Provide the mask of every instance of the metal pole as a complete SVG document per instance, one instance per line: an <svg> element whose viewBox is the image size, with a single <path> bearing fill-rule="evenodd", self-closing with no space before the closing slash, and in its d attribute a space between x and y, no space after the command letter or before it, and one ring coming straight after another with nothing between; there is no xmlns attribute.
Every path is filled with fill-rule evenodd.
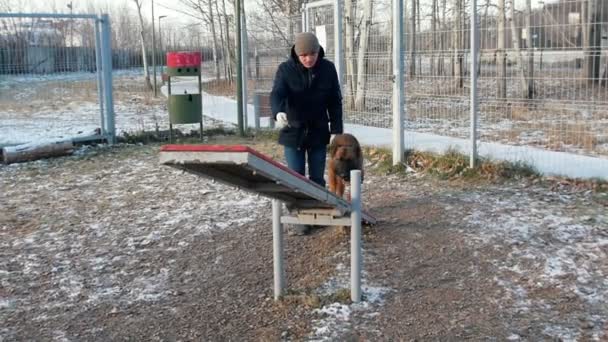
<svg viewBox="0 0 608 342"><path fill-rule="evenodd" d="M101 14L102 34L102 67L104 87L103 94L104 92L106 119L106 133L108 136L108 142L113 145L116 141L115 124L113 106L112 79L112 63L111 40L111 31L109 15L107 14Z"/></svg>
<svg viewBox="0 0 608 342"><path fill-rule="evenodd" d="M254 126L257 131L260 127L260 95L256 92L254 95L253 103L254 107Z"/></svg>
<svg viewBox="0 0 608 342"><path fill-rule="evenodd" d="M307 5L305 2L302 6L302 28L301 32L306 32L308 31L307 14Z"/></svg>
<svg viewBox="0 0 608 342"><path fill-rule="evenodd" d="M243 60L242 68L243 88L242 92L243 114L243 122L244 130L247 131L248 127L248 112L247 108L248 102L248 60L248 38L246 30L246 21L244 3L241 3L241 12L242 28L244 32L241 34L242 46L242 62Z"/></svg>
<svg viewBox="0 0 608 342"><path fill-rule="evenodd" d="M274 277L274 299L277 300L283 295L285 288L285 281L284 258L283 231L281 222L282 208L281 209L282 204L279 200L273 199L272 202L273 228L273 255Z"/></svg>
<svg viewBox="0 0 608 342"><path fill-rule="evenodd" d="M404 158L404 134L403 130L404 110L404 84L403 80L404 68L404 64L403 29L403 7L402 0L393 0L393 90L393 165L397 165L403 162Z"/></svg>
<svg viewBox="0 0 608 342"><path fill-rule="evenodd" d="M342 20L343 15L342 8L342 0L335 0L334 9L334 35L335 45L335 64L339 82L340 86L344 85L343 84L344 62L343 54L342 27L343 29Z"/></svg>
<svg viewBox="0 0 608 342"><path fill-rule="evenodd" d="M153 78L154 96L156 97L158 96L157 92L156 65L156 47L155 32L154 21L155 23L154 10L154 2L153 0L151 1L152 21L152 40L153 52L152 56L153 72Z"/></svg>
<svg viewBox="0 0 608 342"><path fill-rule="evenodd" d="M477 156L477 130L478 110L477 69L478 65L477 56L479 46L478 45L478 36L479 34L477 22L477 0L471 0L471 37L470 35L471 54L470 83L471 81L470 96L470 134L471 144L470 165L471 169L475 167Z"/></svg>
<svg viewBox="0 0 608 342"><path fill-rule="evenodd" d="M362 228L361 225L361 170L352 170L351 173L351 300L356 303L361 301L361 278L362 264L361 241Z"/></svg>
<svg viewBox="0 0 608 342"><path fill-rule="evenodd" d="M237 58L236 69L237 79L237 115L239 134L240 136L244 136L245 132L244 130L243 113L243 100L242 95L243 90L242 57L241 18L241 0L236 0L235 13L236 11L236 36L237 52L236 50Z"/></svg>
<svg viewBox="0 0 608 342"><path fill-rule="evenodd" d="M101 131L101 135L105 136L106 134L105 122L104 107L103 77L102 72L102 62L101 45L102 43L100 29L101 22L96 18L94 22L95 32L95 44L96 66L97 80L98 96L100 107L101 124L100 125Z"/></svg>
<svg viewBox="0 0 608 342"><path fill-rule="evenodd" d="M158 17L158 21L159 39L159 48L161 56L161 84L164 84L164 80L162 80L162 76L164 72L164 64L162 55L163 56L164 56L162 44L162 36L161 23L161 19L167 17L166 15L162 15Z"/></svg>

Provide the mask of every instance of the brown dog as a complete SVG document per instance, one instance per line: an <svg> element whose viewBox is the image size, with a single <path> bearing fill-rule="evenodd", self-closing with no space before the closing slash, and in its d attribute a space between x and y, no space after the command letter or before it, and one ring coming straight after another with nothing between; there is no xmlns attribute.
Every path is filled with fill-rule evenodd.
<svg viewBox="0 0 608 342"><path fill-rule="evenodd" d="M329 151L330 158L328 164L328 172L329 190L340 197L344 196L345 189L346 185L350 183L350 171L356 169L361 170L361 181L363 181L363 157L361 148L357 139L352 134L341 134L335 136L330 144ZM350 201L350 191L346 199Z"/></svg>

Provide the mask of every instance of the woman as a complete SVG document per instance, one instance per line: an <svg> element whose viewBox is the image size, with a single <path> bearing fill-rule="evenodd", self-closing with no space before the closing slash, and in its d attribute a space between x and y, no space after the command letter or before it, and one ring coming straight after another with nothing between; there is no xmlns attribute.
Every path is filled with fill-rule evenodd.
<svg viewBox="0 0 608 342"><path fill-rule="evenodd" d="M284 146L284 152L288 167L302 175L306 175L306 162L308 162L308 175L309 179L325 188L324 174L326 162L326 147L329 143L331 135L343 133L342 104L342 96L337 73L334 64L324 58L324 51L314 34L306 32L297 35L288 60L278 66L271 95L271 107L277 126L281 128L278 143ZM294 228L297 234L304 235L310 233L310 227L305 225L299 225Z"/></svg>
<svg viewBox="0 0 608 342"><path fill-rule="evenodd" d="M343 133L342 110L342 97L336 70L334 64L324 58L324 51L314 34L306 32L296 35L295 43L291 49L291 57L280 65L277 70L271 95L271 103L272 111L278 126L282 127L280 131L279 144L283 145L288 167L305 176L305 165L308 160L308 175L310 179L321 186L325 186L324 174L326 159L326 147L330 140L330 135Z"/></svg>

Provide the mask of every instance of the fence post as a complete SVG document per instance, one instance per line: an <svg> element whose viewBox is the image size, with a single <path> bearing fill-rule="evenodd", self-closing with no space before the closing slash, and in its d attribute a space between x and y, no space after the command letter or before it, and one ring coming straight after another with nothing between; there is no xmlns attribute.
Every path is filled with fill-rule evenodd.
<svg viewBox="0 0 608 342"><path fill-rule="evenodd" d="M404 65L403 30L403 7L402 0L393 0L393 90L393 95L392 99L393 111L393 166L402 163L404 159L404 139L403 124L404 116L403 112L404 106L404 86L403 81Z"/></svg>
<svg viewBox="0 0 608 342"><path fill-rule="evenodd" d="M108 142L113 145L116 141L115 122L113 106L112 81L112 62L111 39L111 34L110 19L108 14L102 14L100 19L102 27L102 65L104 88L104 94L106 118L106 133L108 136Z"/></svg>
<svg viewBox="0 0 608 342"><path fill-rule="evenodd" d="M285 282L284 257L283 232L281 221L282 209L282 205L280 201L276 199L272 199L273 235L273 252L274 286L274 299L277 300L283 295L286 287Z"/></svg>
<svg viewBox="0 0 608 342"><path fill-rule="evenodd" d="M235 32L236 50L236 66L237 88L236 92L237 100L237 118L239 134L241 137L245 135L244 119L243 114L243 77L242 42L242 22L241 18L242 14L241 7L243 0L235 0L235 18L236 28Z"/></svg>
<svg viewBox="0 0 608 342"><path fill-rule="evenodd" d="M303 3L302 6L302 32L306 32L308 31L307 14L307 8L306 3ZM293 38L292 36L291 38Z"/></svg>
<svg viewBox="0 0 608 342"><path fill-rule="evenodd" d="M261 106L260 96L258 92L255 92L253 97L254 113L254 127L256 130L260 129L260 104Z"/></svg>
<svg viewBox="0 0 608 342"><path fill-rule="evenodd" d="M334 38L335 42L334 46L335 50L335 65L337 70L338 80L341 88L343 84L343 76L344 70L343 55L342 28L343 30L342 21L342 0L335 0L334 7Z"/></svg>
<svg viewBox="0 0 608 342"><path fill-rule="evenodd" d="M470 164L470 168L474 168L476 163L477 155L477 131L478 109L478 94L477 83L478 79L477 70L478 66L477 55L479 48L478 44L479 44L478 36L479 34L477 22L477 0L471 0L471 27L470 40L471 50L470 54L471 56L470 79L471 84L470 89L470 137L471 143Z"/></svg>
<svg viewBox="0 0 608 342"><path fill-rule="evenodd" d="M351 261L351 300L356 303L361 301L361 283L362 261L362 253L361 242L362 228L361 221L362 217L361 210L361 170L350 170L351 180Z"/></svg>
<svg viewBox="0 0 608 342"><path fill-rule="evenodd" d="M241 4L241 23L242 21L241 28L242 31L241 36L242 44L241 42L242 52L242 77L243 81L242 90L243 120L244 130L247 131L248 129L248 73L249 64L248 41L246 19L244 5L244 0Z"/></svg>
<svg viewBox="0 0 608 342"><path fill-rule="evenodd" d="M101 21L97 18L94 23L95 31L95 57L97 80L98 96L100 108L100 116L101 118L100 123L101 135L106 137L106 132L105 121L103 84L102 65L102 43L100 29Z"/></svg>

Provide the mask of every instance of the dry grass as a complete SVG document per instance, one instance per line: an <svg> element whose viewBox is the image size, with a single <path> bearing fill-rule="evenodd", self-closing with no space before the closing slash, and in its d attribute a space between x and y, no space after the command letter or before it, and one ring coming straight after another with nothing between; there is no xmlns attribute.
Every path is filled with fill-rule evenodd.
<svg viewBox="0 0 608 342"><path fill-rule="evenodd" d="M390 151L386 149L374 148L364 148L364 154L371 163L370 167L372 171L384 174L391 173L404 173L406 165L410 168L418 172L442 179L449 180L465 180L476 182L481 180L492 181L502 181L514 178L534 178L538 177L538 173L529 165L522 163L497 162L485 159L480 159L474 169L469 168L469 158L455 150L448 150L445 154L439 155L427 152L411 151L407 151L405 165L399 165L396 166L392 165L392 155Z"/></svg>
<svg viewBox="0 0 608 342"><path fill-rule="evenodd" d="M203 83L203 90L208 93L215 95L222 96L234 97L236 93L236 81L225 80L214 80Z"/></svg>
<svg viewBox="0 0 608 342"><path fill-rule="evenodd" d="M544 128L548 137L548 142L549 146L560 146L569 145L578 147L588 151L593 151L598 144L598 137L596 133L594 133L592 128L589 124L583 123L564 123L560 124L557 124L556 127Z"/></svg>

